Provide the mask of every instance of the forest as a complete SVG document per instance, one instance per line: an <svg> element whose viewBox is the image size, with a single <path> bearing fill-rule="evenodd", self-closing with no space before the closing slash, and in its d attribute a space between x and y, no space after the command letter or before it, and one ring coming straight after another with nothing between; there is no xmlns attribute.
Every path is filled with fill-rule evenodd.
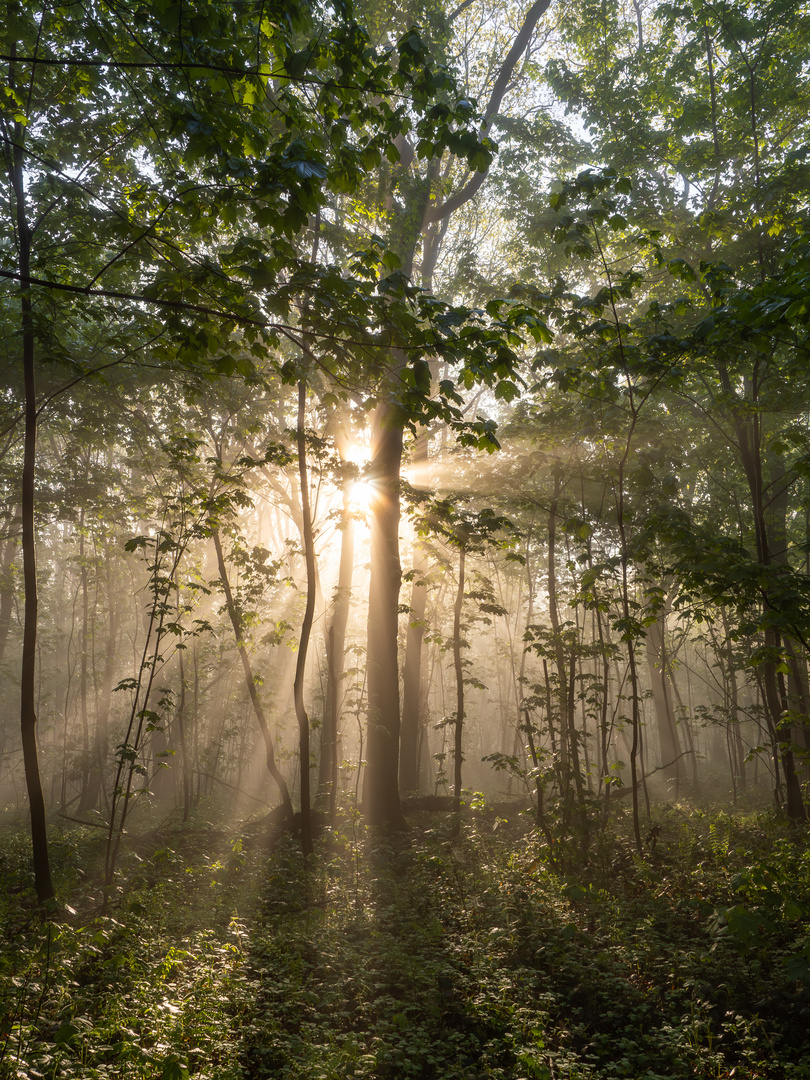
<svg viewBox="0 0 810 1080"><path fill-rule="evenodd" d="M3 158L0 366L0 1080L282 1080L810 1079L810 44L810 8L800 0L356 0L8 0L0 12L0 130Z"/></svg>

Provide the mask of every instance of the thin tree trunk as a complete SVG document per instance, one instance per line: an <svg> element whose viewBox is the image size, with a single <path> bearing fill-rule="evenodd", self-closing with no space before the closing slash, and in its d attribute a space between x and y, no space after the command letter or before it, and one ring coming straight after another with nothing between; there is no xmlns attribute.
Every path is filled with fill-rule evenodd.
<svg viewBox="0 0 810 1080"><path fill-rule="evenodd" d="M465 582L466 548L462 543L459 553L459 573L458 586L454 608L453 637L453 655L456 684L456 712L454 730L454 802L453 806L455 818L452 834L457 835L460 828L462 781L464 702L464 686L461 650L462 646L461 633L461 622Z"/></svg>
<svg viewBox="0 0 810 1080"><path fill-rule="evenodd" d="M181 768L183 799L183 823L188 820L191 802L191 773L187 740L185 707L186 701L186 683L184 667L184 649L178 649L179 675L179 694L176 715L176 720L181 757Z"/></svg>
<svg viewBox="0 0 810 1080"><path fill-rule="evenodd" d="M2 556L0 560L0 663L2 663L11 623L11 619L14 603L14 593L11 569L17 552L17 539L13 536L8 536L2 544ZM6 521L10 528L16 520L12 509L7 516Z"/></svg>
<svg viewBox="0 0 810 1080"><path fill-rule="evenodd" d="M326 649L327 669L327 691L324 723L322 727L321 754L319 761L319 789L327 792L330 824L334 829L337 817L339 737L339 705L340 679L337 673L338 656L335 641L335 627L334 622L330 625L327 635ZM342 661L343 655L342 651L339 657Z"/></svg>
<svg viewBox="0 0 810 1080"><path fill-rule="evenodd" d="M351 603L354 563L354 523L349 502L349 493L344 484L341 526L341 547L339 569L331 620L326 638L327 676L327 686L324 723L322 727L319 768L319 794L328 795L331 822L335 820L338 789L338 765L340 741L339 721L345 658L345 639Z"/></svg>
<svg viewBox="0 0 810 1080"><path fill-rule="evenodd" d="M677 799L682 772L681 763L681 746L670 695L666 649L666 611L662 610L657 613L655 621L648 626L645 640L648 668L659 737L662 771L666 781L674 780L675 785L674 794Z"/></svg>
<svg viewBox="0 0 810 1080"><path fill-rule="evenodd" d="M715 206L718 188L723 166L721 145L717 120L717 100L713 58L713 46L706 21L704 19L704 31L709 81L711 113L713 138L714 162L715 175L711 191L707 201L707 209L711 211Z"/></svg>
<svg viewBox="0 0 810 1080"><path fill-rule="evenodd" d="M556 578L556 519L561 485L560 476L556 472L553 500L549 511L548 526L548 557L547 572L549 617L554 637L554 645L557 670L560 731L560 762L566 789L570 788L571 753L567 720L568 716L566 665L560 635ZM564 800L568 798L569 791L565 790L560 793Z"/></svg>
<svg viewBox="0 0 810 1080"><path fill-rule="evenodd" d="M637 765L640 746L639 684L636 663L634 632L631 628L632 619L630 610L628 568L628 551L624 515L624 470L638 414L634 410L632 423L624 455L620 463L618 482L617 518L621 544L621 599L623 620L626 626L626 638L631 696L631 713L632 741L630 755L632 794L633 822L636 847L639 853L643 851L640 829L638 795L639 778Z"/></svg>
<svg viewBox="0 0 810 1080"><path fill-rule="evenodd" d="M306 384L302 378L298 384L297 448L307 581L306 607L300 634L293 691L295 708L299 729L299 748L301 783L301 836L303 853L305 857L313 853L312 834L310 781L310 727L304 701L304 682L307 656L315 607L316 577L314 542L307 473L305 424Z"/></svg>
<svg viewBox="0 0 810 1080"><path fill-rule="evenodd" d="M729 631L726 612L724 607L721 612L723 623L725 643L726 678L728 686L729 704L729 715L740 790L744 792L747 786L745 762L745 751L742 739L739 716L739 691L732 644Z"/></svg>
<svg viewBox="0 0 810 1080"><path fill-rule="evenodd" d="M421 685L422 645L424 635L427 594L425 575L427 569L426 556L416 540L415 550L403 678L403 695L400 746L399 778L401 791L419 791L419 744L420 738L422 689ZM413 458L414 464L425 464L428 458L427 431L422 428L417 439Z"/></svg>
<svg viewBox="0 0 810 1080"><path fill-rule="evenodd" d="M91 749L88 708L88 669L89 629L89 587L85 548L85 508L81 507L79 529L79 553L82 602L82 621L79 684L79 699L82 742L80 805L86 800L89 783L92 753Z"/></svg>
<svg viewBox="0 0 810 1080"><path fill-rule="evenodd" d="M547 661L544 656L542 663L543 669L546 704L547 723L551 748L553 765L558 791L560 798L564 799L565 783L562 762L562 755L558 751L557 737L555 731L553 720L553 698Z"/></svg>
<svg viewBox="0 0 810 1080"><path fill-rule="evenodd" d="M554 497L549 511L548 528L548 592L549 616L553 632L559 691L561 764L564 776L565 791L561 794L570 811L574 798L577 804L577 813L584 828L584 782L580 765L578 738L575 715L575 654L572 648L570 663L565 651L559 619L556 574L556 529L558 502L561 491L561 480L558 472L555 476Z"/></svg>
<svg viewBox="0 0 810 1080"><path fill-rule="evenodd" d="M45 807L39 768L36 732L36 669L38 602L36 566L34 502L35 496L37 421L35 373L35 335L30 287L27 283L30 276L31 232L27 218L25 202L23 146L24 126L18 122L14 124L15 146L13 150L12 181L15 196L19 257L22 352L24 383L24 450L21 499L23 574L25 594L20 699L21 732L24 766L29 803L35 883L38 900L42 905L55 897L50 867ZM14 64L10 68L10 84L14 84ZM16 43L12 43L12 57L16 56Z"/></svg>
<svg viewBox="0 0 810 1080"><path fill-rule="evenodd" d="M292 821L293 809L288 787L276 764L274 746L269 726L259 696L249 657L244 640L241 616L234 602L223 553L219 531L214 529L212 536L216 553L220 578L225 596L227 609L234 632L249 694L265 745L267 770L277 784L287 818Z"/></svg>
<svg viewBox="0 0 810 1080"><path fill-rule="evenodd" d="M96 718L90 764L85 792L79 807L80 811L86 812L96 808L102 795L104 770L106 765L109 746L109 716L111 711L116 655L116 645L119 621L115 608L115 598L108 564L106 570L109 620L107 630L100 699L96 699ZM111 557L108 551L107 560Z"/></svg>
<svg viewBox="0 0 810 1080"><path fill-rule="evenodd" d="M165 622L170 610L168 598L174 587L179 564L185 550L185 544L176 544L172 553L167 559L169 565L168 574L161 564L159 533L154 542L155 551L154 562L150 568L152 575L152 602L146 615L145 638L127 726L117 755L118 761L112 790L105 856L105 888L111 886L133 795L132 788L137 769L138 754L144 749L144 740L149 734L151 723L148 707L158 668L164 662L160 652ZM120 782L125 771L127 779L123 789ZM150 655L149 650L154 634L154 650Z"/></svg>

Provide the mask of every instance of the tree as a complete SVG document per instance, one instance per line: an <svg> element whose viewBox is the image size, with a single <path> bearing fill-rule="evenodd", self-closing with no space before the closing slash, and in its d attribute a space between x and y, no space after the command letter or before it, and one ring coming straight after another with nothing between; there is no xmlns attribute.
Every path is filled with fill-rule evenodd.
<svg viewBox="0 0 810 1080"><path fill-rule="evenodd" d="M379 348L369 327L386 325L393 294L374 293L379 275L372 274L363 290L335 269L300 258L293 243L331 191L351 192L411 122L404 105L388 105L393 93L407 92L424 134L440 148L454 142L480 161L479 140L466 128L473 114L465 103L431 112L431 99L444 80L434 80L418 35L408 33L395 51L372 49L348 7L340 6L323 21L306 7L288 3L283 20L269 20L258 2L244 5L114 6L27 11L9 5L2 30L8 46L2 134L13 216L4 227L18 254L16 269L0 269L0 275L19 284L19 325L25 388L25 455L21 496L26 610L21 713L39 893L44 900L53 892L47 866L44 813L38 777L33 702L37 607L34 556L34 514L38 352L68 365L73 379L95 370L82 351L82 327L102 327L107 340L102 369L144 356L148 363L258 380L256 360L286 340L301 344L296 305L303 289L313 293L306 333L326 342L325 353L339 366L350 362L356 328L367 350ZM334 308L343 301L354 313L335 334Z"/></svg>
<svg viewBox="0 0 810 1080"><path fill-rule="evenodd" d="M397 641L399 596L402 576L398 542L399 488L405 424L422 421L420 414L408 416L399 403L399 385L409 377L403 338L393 350L380 393L372 433L372 455L370 475L379 490L372 508L372 569L367 660L369 673L369 729L367 802L370 819L386 824L397 824L401 818L398 790L399 776L400 709ZM425 267L435 263L443 232L441 223L476 194L483 184L494 150L489 134L516 67L530 43L537 23L548 8L549 0L538 0L527 10L520 29L501 64L482 115L480 141L467 132L438 139L423 126L416 131L422 137L415 147L408 142L394 181L404 201L395 219L395 235L391 246L398 252L402 272L407 278L412 272L418 242L424 237L423 277L431 278ZM488 384L500 378L510 385L514 357L496 345L493 368L482 362L470 365L466 356L458 380L468 386L478 379ZM436 189L445 147L466 163L473 174L463 185L438 203ZM408 665L410 747L413 743L413 692L419 681L417 659L422 647L419 633L411 635L412 656ZM425 45L413 34L400 58L400 68L407 70ZM455 116L461 121L472 113L472 106L464 97L456 103ZM423 365L422 392L429 392L430 371ZM438 86L451 86L447 75L437 75ZM420 159L428 162L421 177L415 169ZM439 397L448 400L449 387L439 386ZM494 445L484 432L481 446ZM450 408L446 418L459 415ZM448 357L446 348L437 351Z"/></svg>

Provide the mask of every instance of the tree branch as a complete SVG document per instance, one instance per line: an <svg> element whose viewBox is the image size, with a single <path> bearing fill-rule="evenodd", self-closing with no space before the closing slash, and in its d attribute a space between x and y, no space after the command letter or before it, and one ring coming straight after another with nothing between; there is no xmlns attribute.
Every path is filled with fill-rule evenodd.
<svg viewBox="0 0 810 1080"><path fill-rule="evenodd" d="M550 0L536 0L527 13L523 23L499 71L488 102L483 114L484 122L483 128L487 129L492 119L499 110L518 61L528 47L538 22L550 5ZM482 185L488 172L475 172L469 182L447 199L441 206L428 210L425 219L425 224L431 224L439 221L451 214L475 195Z"/></svg>
<svg viewBox="0 0 810 1080"><path fill-rule="evenodd" d="M448 25L451 25L460 14L473 3L473 0L462 0L454 10L448 15L446 20Z"/></svg>
<svg viewBox="0 0 810 1080"><path fill-rule="evenodd" d="M131 301L187 312L209 315L229 320L241 325L249 325L265 328L272 326L267 321L184 301L148 297L138 294L114 290L94 289L89 286L79 286L47 280L31 276L24 276L14 272L0 269L0 278L14 279L28 285L36 285L59 291L64 291L88 296Z"/></svg>

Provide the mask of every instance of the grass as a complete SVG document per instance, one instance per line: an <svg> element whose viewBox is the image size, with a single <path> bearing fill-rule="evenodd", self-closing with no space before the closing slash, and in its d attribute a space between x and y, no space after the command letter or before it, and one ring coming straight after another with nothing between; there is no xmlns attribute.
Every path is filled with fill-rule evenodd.
<svg viewBox="0 0 810 1080"><path fill-rule="evenodd" d="M594 840L587 863L570 856L565 876L549 868L544 847L522 819L512 824L474 813L455 842L444 818L424 816L403 837L370 837L356 820L325 840L307 868L292 838L284 838L270 854L250 827L231 835L200 827L157 837L128 852L118 893L106 911L98 907L96 841L79 831L57 836L54 851L60 889L75 912L49 925L36 917L28 883L27 842L19 830L7 828L0 849L4 881L12 883L0 910L4 944L0 956L0 1078L100 1077L225 1080L362 1080L444 1080L581 1078L787 1080L810 1077L810 1054L804 1042L810 1016L810 851L806 837L767 814L706 813L687 806L659 811L656 848L636 856L620 822Z"/></svg>

